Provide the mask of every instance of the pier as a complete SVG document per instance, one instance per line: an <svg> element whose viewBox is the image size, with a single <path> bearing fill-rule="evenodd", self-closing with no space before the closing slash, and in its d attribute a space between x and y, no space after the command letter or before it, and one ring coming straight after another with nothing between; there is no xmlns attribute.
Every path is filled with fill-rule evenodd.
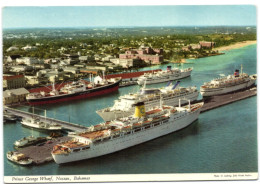
<svg viewBox="0 0 260 184"><path fill-rule="evenodd" d="M4 107L4 110L13 114L17 116L23 117L26 118L37 118L47 123L56 123L62 126L63 129L71 130L76 132L80 132L85 130L88 128L82 125L72 123L56 119L47 117L40 115L28 112L23 111L16 109L8 107Z"/></svg>
<svg viewBox="0 0 260 184"><path fill-rule="evenodd" d="M245 99L250 97L258 95L257 94L257 90L256 86L253 86L253 87L240 91L227 94L217 96L213 96L209 98L204 100L204 104L201 110L201 113L217 108L234 102Z"/></svg>
<svg viewBox="0 0 260 184"><path fill-rule="evenodd" d="M67 136L63 136L65 137L54 138L50 141L48 141L37 146L31 146L19 149L18 152L24 154L29 157L33 159L33 163L39 165L37 164L42 164L48 162L53 161L53 159L51 155L51 151L54 145L66 141L70 139L71 138ZM204 101L204 105L202 108L201 113L220 107L225 105L257 95L257 90L255 86L244 90L219 96L215 96L205 99L199 100L196 102L200 102ZM76 131L83 131L87 129L88 128L81 125L78 125L50 118L46 118L49 122L50 121L60 124L68 129ZM30 117L34 114L31 113L22 111L15 109L9 108L5 108L7 111L12 113L16 115L26 117L24 116ZM37 115L37 117L46 119L45 118L44 116Z"/></svg>

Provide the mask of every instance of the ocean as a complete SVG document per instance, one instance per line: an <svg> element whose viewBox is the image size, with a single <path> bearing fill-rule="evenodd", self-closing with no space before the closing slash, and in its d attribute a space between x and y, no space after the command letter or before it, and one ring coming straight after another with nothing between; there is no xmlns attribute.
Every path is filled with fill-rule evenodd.
<svg viewBox="0 0 260 184"><path fill-rule="evenodd" d="M14 150L13 145L14 141L26 136L32 135L37 136L47 136L46 133L23 127L19 122L6 124L3 125L4 151L4 176L59 175L78 175L101 174L126 174L181 173L212 173L257 172L258 168L257 163L258 159L257 154L257 96L246 99L202 113L197 121L184 129L136 146L114 153L96 158L60 165L52 162L36 166L23 167L8 161L5 156L6 151ZM143 70L163 68L164 70L169 65L182 68L193 67L192 76L181 80L180 86L196 86L199 88L203 83L220 76L220 74L232 74L235 69L239 69L243 64L243 72L250 74L256 73L257 60L256 55L256 45L251 45L243 48L226 51L224 55L203 58L192 60L188 60L188 64L184 64L179 66L173 64L161 65L143 69ZM47 116L87 126L94 125L103 121L94 111L113 105L114 101L120 96L128 93L137 92L140 88L138 85L121 88L116 92L100 97L56 104L40 106L35 108L35 113L43 115L46 108ZM148 85L147 87L164 87L166 83ZM22 106L17 108L32 112L32 108L26 106Z"/></svg>

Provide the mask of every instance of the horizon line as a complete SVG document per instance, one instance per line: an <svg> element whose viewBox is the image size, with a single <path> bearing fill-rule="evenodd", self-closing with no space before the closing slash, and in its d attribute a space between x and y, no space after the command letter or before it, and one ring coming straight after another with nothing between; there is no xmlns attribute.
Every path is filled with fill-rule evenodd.
<svg viewBox="0 0 260 184"><path fill-rule="evenodd" d="M252 26L250 27L255 27L258 25L166 25L162 26L158 25L148 26L128 26L124 25L126 26L79 26L75 27L75 26L54 27L2 27L3 31L5 29L37 29L56 28L71 28L75 29L80 28L149 28L156 27L160 28L165 27L224 27L222 26L229 27L245 27Z"/></svg>

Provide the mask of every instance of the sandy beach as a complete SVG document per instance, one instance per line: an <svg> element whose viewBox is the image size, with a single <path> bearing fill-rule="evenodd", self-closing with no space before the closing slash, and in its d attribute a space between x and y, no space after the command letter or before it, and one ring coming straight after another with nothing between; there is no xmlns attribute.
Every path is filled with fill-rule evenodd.
<svg viewBox="0 0 260 184"><path fill-rule="evenodd" d="M236 49L246 46L253 44L255 44L258 42L255 40L253 41L249 41L237 42L237 43L226 46L214 48L213 50L224 51L234 49Z"/></svg>

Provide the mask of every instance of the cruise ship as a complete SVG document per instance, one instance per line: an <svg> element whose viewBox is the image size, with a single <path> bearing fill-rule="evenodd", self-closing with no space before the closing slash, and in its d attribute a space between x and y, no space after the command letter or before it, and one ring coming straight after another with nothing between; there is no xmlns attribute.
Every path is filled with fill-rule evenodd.
<svg viewBox="0 0 260 184"><path fill-rule="evenodd" d="M28 94L26 98L29 104L32 105L37 105L53 103L79 99L85 98L102 95L110 93L119 89L119 83L121 82L121 78L112 78L107 80L98 76L97 75L87 86L84 80L75 81L69 84L67 84L62 88L59 90L55 89L54 85L53 83L52 89L53 90L48 93L42 91L40 92L32 93Z"/></svg>
<svg viewBox="0 0 260 184"><path fill-rule="evenodd" d="M111 107L106 108L96 111L96 113L100 116L101 116L104 121L110 121L115 119L129 116L133 114L135 109L133 105L140 102L144 102L146 110L154 106L158 106L160 102L160 98L161 96L165 105L175 106L179 104L179 99L188 99L192 102L196 100L199 94L198 90L195 86L191 87L183 88L185 87L179 87L180 80L174 86L170 80L167 85L166 87L159 89L161 88L146 88L146 84L140 91L140 92L133 94L132 93L119 97L119 99L115 101L114 105ZM181 101L181 104L186 103L186 101Z"/></svg>
<svg viewBox="0 0 260 184"><path fill-rule="evenodd" d="M165 71L160 71L152 73L146 73L138 78L137 82L139 85L143 85L146 81L146 84L150 84L166 82L171 80L175 80L183 78L190 76L193 69L191 68L181 69L175 68L171 69L171 66L167 66L167 70Z"/></svg>
<svg viewBox="0 0 260 184"><path fill-rule="evenodd" d="M73 139L65 142L55 145L51 153L55 162L59 164L88 159L111 153L131 147L170 133L174 132L188 126L198 118L203 102L185 106L181 107L163 106L161 102L160 107L155 107L145 112L144 102L143 104L142 102L135 105L136 110L134 115L124 118L119 119L89 127L87 131L79 133L72 133L68 135Z"/></svg>
<svg viewBox="0 0 260 184"><path fill-rule="evenodd" d="M236 91L247 88L255 84L256 78L257 80L257 74L249 75L245 73L242 73L242 65L241 68L241 73L240 75L239 70L236 70L233 75L230 75L212 80L212 81L204 83L200 88L200 92L203 97L208 97L216 95L220 95Z"/></svg>

